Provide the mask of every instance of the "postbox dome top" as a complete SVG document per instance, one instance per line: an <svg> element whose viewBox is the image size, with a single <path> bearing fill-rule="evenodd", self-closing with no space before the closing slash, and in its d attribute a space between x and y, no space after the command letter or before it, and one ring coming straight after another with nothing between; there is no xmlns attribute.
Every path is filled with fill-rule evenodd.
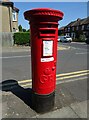
<svg viewBox="0 0 89 120"><path fill-rule="evenodd" d="M24 13L25 18L26 20L30 20L32 17L37 16L54 16L56 19L56 17L61 20L62 19L64 14L62 14L64 13L58 10L56 10L49 8L34 8L36 9L29 10L25 12Z"/></svg>

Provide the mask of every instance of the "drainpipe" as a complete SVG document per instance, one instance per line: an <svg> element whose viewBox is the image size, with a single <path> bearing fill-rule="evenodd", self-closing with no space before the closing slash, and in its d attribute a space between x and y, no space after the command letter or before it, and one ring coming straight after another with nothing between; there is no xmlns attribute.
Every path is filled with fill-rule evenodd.
<svg viewBox="0 0 89 120"><path fill-rule="evenodd" d="M13 33L12 26L12 16L10 7L8 7L9 13L9 17L10 29L11 34L12 32L11 37L11 46L15 45L14 44L13 35L12 31Z"/></svg>
<svg viewBox="0 0 89 120"><path fill-rule="evenodd" d="M9 13L9 18L10 28L10 32L12 32L12 18L10 10L10 7L8 7Z"/></svg>

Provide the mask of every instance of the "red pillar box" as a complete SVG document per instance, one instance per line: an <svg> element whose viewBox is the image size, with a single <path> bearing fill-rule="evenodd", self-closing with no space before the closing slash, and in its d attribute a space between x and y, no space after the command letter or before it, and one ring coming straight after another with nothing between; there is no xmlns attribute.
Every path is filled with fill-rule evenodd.
<svg viewBox="0 0 89 120"><path fill-rule="evenodd" d="M56 72L57 54L57 47L58 29L58 20L60 20L63 18L63 14L61 11L52 9L44 8L41 8L37 9L33 9L25 12L24 15L26 20L30 21L31 40L31 51L32 69L32 85L33 97L32 101L33 107L37 112L46 112L51 109L53 108L54 104L56 80Z"/></svg>

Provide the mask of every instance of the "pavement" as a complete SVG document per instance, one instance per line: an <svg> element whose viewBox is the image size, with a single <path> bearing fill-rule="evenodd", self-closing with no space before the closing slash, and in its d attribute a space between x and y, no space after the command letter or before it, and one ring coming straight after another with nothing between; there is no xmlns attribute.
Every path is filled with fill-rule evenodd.
<svg viewBox="0 0 89 120"><path fill-rule="evenodd" d="M12 47L2 47L2 52L20 52L25 51L23 52L29 51L31 47L29 46L14 46ZM58 50L66 50L71 49L69 48L71 47L62 45L58 47Z"/></svg>
<svg viewBox="0 0 89 120"><path fill-rule="evenodd" d="M70 86L74 83L72 82L73 83L58 84L56 87L55 94L55 104L54 108L50 111L46 113L42 113L40 114L36 112L30 107L31 93L31 88L24 88L19 85L15 80L12 80L12 82L9 80L10 81L3 82L2 93L2 118L36 118L34 119L41 118L87 118L88 114L87 109L87 105L89 102L85 96L83 99L79 99L83 96L82 95L78 96L77 97L73 95L72 88L71 89L70 91L68 87L67 88L67 84ZM11 84L6 87L6 86L3 85L7 83L11 83ZM12 84L15 83L17 84ZM77 82L76 84L78 84ZM76 85L75 86L76 88Z"/></svg>
<svg viewBox="0 0 89 120"><path fill-rule="evenodd" d="M12 47L2 47L2 52L19 52L26 51L30 50L30 46L14 46Z"/></svg>

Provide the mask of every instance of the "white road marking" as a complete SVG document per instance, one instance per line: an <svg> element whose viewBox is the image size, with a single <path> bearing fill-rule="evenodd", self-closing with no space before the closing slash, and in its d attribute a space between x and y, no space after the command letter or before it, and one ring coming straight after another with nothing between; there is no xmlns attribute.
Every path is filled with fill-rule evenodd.
<svg viewBox="0 0 89 120"><path fill-rule="evenodd" d="M31 57L31 55L25 55L23 56L10 56L4 57L0 57L0 59L10 59L13 58L11 59L16 58L22 58L27 57Z"/></svg>
<svg viewBox="0 0 89 120"><path fill-rule="evenodd" d="M79 44L86 45L86 43L84 42L72 42L72 43L76 44L74 43Z"/></svg>
<svg viewBox="0 0 89 120"><path fill-rule="evenodd" d="M61 81L57 81L56 85L57 84L59 84L72 82L82 80L87 80L88 77L86 76L84 77L83 77L75 79L70 79Z"/></svg>
<svg viewBox="0 0 89 120"><path fill-rule="evenodd" d="M89 52L83 52L79 53L74 53L77 55L82 54L80 55L84 54L88 54Z"/></svg>

